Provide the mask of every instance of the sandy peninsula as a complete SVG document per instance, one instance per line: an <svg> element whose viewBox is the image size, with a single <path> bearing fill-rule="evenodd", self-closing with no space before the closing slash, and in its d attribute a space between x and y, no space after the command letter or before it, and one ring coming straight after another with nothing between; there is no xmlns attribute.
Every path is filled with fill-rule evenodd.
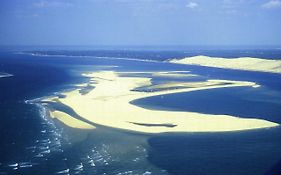
<svg viewBox="0 0 281 175"><path fill-rule="evenodd" d="M242 81L216 80L212 80L197 82L191 82L179 83L173 82L160 85L152 85L151 78L143 77L132 77L129 73L125 76L121 73L110 71L104 71L85 74L83 75L90 78L90 82L94 82L95 88L83 95L79 91L82 87L78 86L76 90L63 93L64 98L56 97L50 98L45 100L59 102L73 109L81 117L93 123L109 127L145 133L180 132L209 132L232 131L265 128L277 126L279 124L268 121L259 119L238 118L240 116L218 115L205 114L192 112L168 111L147 109L131 104L131 101L152 96L211 89L218 88L240 87L244 86L253 87L257 87L257 83ZM70 116L54 110L51 115L55 116L63 122L70 120ZM84 124L71 119L68 123L73 127L89 129L89 125ZM146 92L133 90L144 86L157 88L157 91Z"/></svg>
<svg viewBox="0 0 281 175"><path fill-rule="evenodd" d="M189 57L181 59L174 59L170 60L171 63L184 64L193 65L197 65L211 67L221 68L234 69L252 71L256 71L274 73L281 73L281 60L274 60L255 58L248 57L234 58L220 58L204 56L195 56L193 57Z"/></svg>
<svg viewBox="0 0 281 175"><path fill-rule="evenodd" d="M52 111L50 116L54 119L56 119L62 122L68 126L70 127L84 129L95 129L95 127L87 123L77 119L64 112L58 111L54 110L56 111Z"/></svg>

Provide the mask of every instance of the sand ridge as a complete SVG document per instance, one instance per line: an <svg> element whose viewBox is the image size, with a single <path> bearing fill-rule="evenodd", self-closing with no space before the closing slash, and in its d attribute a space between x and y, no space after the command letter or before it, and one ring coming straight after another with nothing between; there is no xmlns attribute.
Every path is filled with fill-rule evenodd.
<svg viewBox="0 0 281 175"><path fill-rule="evenodd" d="M154 71L152 72L119 72L119 75L126 74L124 75L133 74L150 74L155 77L164 77L179 78L192 77L196 77L200 75L192 74L191 75L190 71Z"/></svg>
<svg viewBox="0 0 281 175"><path fill-rule="evenodd" d="M234 58L221 58L204 56L200 55L202 56L186 57L188 58L178 59L173 59L168 62L180 64L197 65L211 67L221 68L234 69L252 71L256 71L274 73L281 73L281 60L273 60L257 58L248 57Z"/></svg>
<svg viewBox="0 0 281 175"><path fill-rule="evenodd" d="M231 131L265 128L277 126L279 124L260 119L253 119L241 118L234 116L205 114L193 112L167 111L148 109L133 105L130 102L138 99L160 95L164 95L168 94L212 89L216 88L239 87L243 86L254 87L258 85L253 82L240 81L218 80L211 80L199 82L188 82L180 84L181 88L171 88L179 86L174 82L171 84L167 83L162 85L163 87L168 89L150 92L136 91L134 89L145 86L154 86L151 82L151 78L141 77L119 76L118 72L107 71L88 73L82 75L89 77L91 81L95 81L95 88L88 93L83 95L79 93L79 89L63 93L64 98L57 97L48 100L53 101L58 101L71 108L80 116L87 120L97 124L115 128L145 133L180 132L208 132ZM161 89L161 85L157 87ZM73 122L74 127L75 127L75 122Z"/></svg>
<svg viewBox="0 0 281 175"><path fill-rule="evenodd" d="M65 124L70 127L84 129L95 129L95 127L87 123L77 119L64 112L55 110L56 111L51 111L51 115L50 116L55 119L57 119Z"/></svg>

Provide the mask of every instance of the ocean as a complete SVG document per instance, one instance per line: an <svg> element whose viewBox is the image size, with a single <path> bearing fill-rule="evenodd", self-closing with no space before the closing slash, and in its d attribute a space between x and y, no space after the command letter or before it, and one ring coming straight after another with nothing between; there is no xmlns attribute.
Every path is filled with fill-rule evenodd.
<svg viewBox="0 0 281 175"><path fill-rule="evenodd" d="M35 175L65 174L106 175L148 175L153 174L190 175L244 175L281 174L281 131L280 126L272 128L242 131L198 133L194 132L180 133L143 134L101 126L94 130L85 130L68 127L59 121L51 119L48 114L48 110L38 102L40 99L75 88L75 84L89 81L86 77L82 77L81 73L94 71L109 70L129 72L134 71L188 71L201 76L184 78L154 77L153 83L168 81L195 81L213 79L222 79L255 82L262 86L260 88L238 87L217 89L213 89L145 98L130 102L135 105L151 109L197 112L207 114L223 114L243 117L263 119L281 124L281 75L279 74L234 70L188 65L171 64L167 60L175 58L181 58L201 55L227 58L252 57L270 59L281 59L281 49L196 49L160 50L124 49L120 50L108 49L95 50L91 49L55 48L13 48L0 51L0 80L0 133L1 137L0 148L0 175L4 174Z"/></svg>

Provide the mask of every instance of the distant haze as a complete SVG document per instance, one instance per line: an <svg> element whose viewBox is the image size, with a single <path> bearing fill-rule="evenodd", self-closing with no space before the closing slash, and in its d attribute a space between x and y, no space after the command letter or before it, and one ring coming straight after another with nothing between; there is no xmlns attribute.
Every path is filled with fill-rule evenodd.
<svg viewBox="0 0 281 175"><path fill-rule="evenodd" d="M281 45L281 0L167 0L0 0L0 45L105 45L118 46L125 45L129 46L136 45L148 46L151 45L218 45Z"/></svg>

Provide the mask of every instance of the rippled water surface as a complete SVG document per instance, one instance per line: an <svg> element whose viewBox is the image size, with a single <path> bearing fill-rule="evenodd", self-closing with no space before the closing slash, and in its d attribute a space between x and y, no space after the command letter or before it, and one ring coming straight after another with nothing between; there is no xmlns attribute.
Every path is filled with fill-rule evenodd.
<svg viewBox="0 0 281 175"><path fill-rule="evenodd" d="M275 50L246 50L204 51L200 50L186 51L66 51L34 51L0 52L0 132L1 136L0 151L0 174L98 174L132 175L169 174L181 175L188 174L197 175L207 174L224 175L279 174L281 164L281 132L280 127L248 131L217 133L169 133L153 135L149 135L99 126L94 130L84 130L71 128L56 120L52 120L48 114L48 107L58 107L70 110L61 106L43 105L37 102L43 97L50 96L74 88L77 83L87 82L87 78L80 77L82 72L105 70L124 71L189 71L200 76L183 78L159 77L152 77L154 84L173 81L203 81L209 79L222 79L251 81L259 83L261 88L238 88L216 89L186 93L158 96L134 101L133 104L152 109L189 111L210 114L225 114L242 117L266 119L280 124L281 110L281 75L274 74L201 67L197 66L179 65L167 63L167 59L199 55L204 55L222 57L234 57L249 56L261 58L276 59L281 58L281 51ZM83 94L91 89L84 89ZM145 88L137 90L145 91Z"/></svg>

